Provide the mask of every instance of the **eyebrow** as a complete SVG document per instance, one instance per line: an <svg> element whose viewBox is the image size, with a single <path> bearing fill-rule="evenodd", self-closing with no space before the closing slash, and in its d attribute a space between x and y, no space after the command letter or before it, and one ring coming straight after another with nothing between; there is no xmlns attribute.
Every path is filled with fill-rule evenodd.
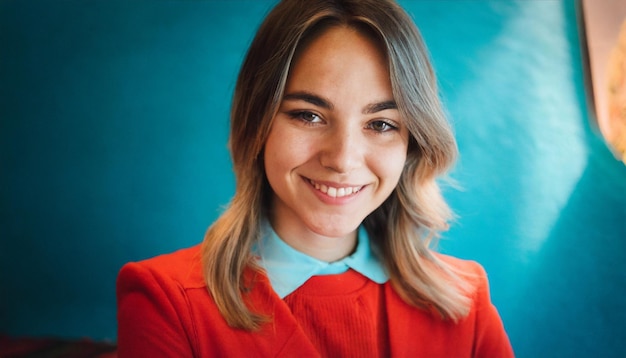
<svg viewBox="0 0 626 358"><path fill-rule="evenodd" d="M301 100L319 107L331 110L335 107L329 101L317 95L307 92L295 92L293 93L289 93L284 95L283 100L294 101Z"/></svg>
<svg viewBox="0 0 626 358"><path fill-rule="evenodd" d="M289 93L284 95L283 100L292 101L296 101L300 100L325 109L331 110L335 109L334 108L333 104L328 100L322 97L312 93L304 91L297 92ZM390 109L397 109L397 105L395 101L391 100L386 101L368 104L363 111L364 114L371 114Z"/></svg>
<svg viewBox="0 0 626 358"><path fill-rule="evenodd" d="M375 113L389 109L398 109L397 105L395 101L389 100L391 101L385 101L368 105L363 112L365 113L363 114L371 114Z"/></svg>

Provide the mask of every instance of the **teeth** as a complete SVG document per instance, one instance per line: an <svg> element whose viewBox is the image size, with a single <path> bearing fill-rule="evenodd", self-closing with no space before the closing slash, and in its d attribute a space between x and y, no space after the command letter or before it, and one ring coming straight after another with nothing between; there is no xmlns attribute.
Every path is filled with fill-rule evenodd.
<svg viewBox="0 0 626 358"><path fill-rule="evenodd" d="M328 186L323 184L319 184L311 180L310 179L310 183L318 190L328 195L328 196L338 198L350 195L359 191L363 187L345 187L337 188Z"/></svg>

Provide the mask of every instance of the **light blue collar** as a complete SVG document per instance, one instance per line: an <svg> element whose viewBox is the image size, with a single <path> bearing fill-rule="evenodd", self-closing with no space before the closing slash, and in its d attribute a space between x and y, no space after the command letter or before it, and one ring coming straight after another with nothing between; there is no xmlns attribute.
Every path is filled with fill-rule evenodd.
<svg viewBox="0 0 626 358"><path fill-rule="evenodd" d="M254 254L260 257L259 263L266 272L273 289L282 299L297 289L313 276L337 274L345 272L351 268L375 282L381 284L388 280L388 276L383 267L382 262L370 246L369 236L363 226L359 227L357 248L353 254L338 261L330 263L316 259L294 249L279 238L269 223L268 221L263 221L260 243L256 245L253 250Z"/></svg>

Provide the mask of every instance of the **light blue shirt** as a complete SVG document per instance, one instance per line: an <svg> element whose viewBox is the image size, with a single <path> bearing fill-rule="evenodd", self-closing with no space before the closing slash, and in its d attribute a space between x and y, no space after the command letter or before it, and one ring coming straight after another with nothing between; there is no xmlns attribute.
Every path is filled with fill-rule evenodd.
<svg viewBox="0 0 626 358"><path fill-rule="evenodd" d="M259 264L266 272L273 289L278 294L280 298L284 298L302 285L310 278L317 275L328 275L344 273L349 269L353 269L373 281L380 284L388 282L388 276L380 259L372 249L367 232L362 225L358 231L358 241L356 249L353 254L342 259L331 263L319 260L296 250L279 238L269 223L265 220L262 225L261 240L253 249L255 255L259 257Z"/></svg>

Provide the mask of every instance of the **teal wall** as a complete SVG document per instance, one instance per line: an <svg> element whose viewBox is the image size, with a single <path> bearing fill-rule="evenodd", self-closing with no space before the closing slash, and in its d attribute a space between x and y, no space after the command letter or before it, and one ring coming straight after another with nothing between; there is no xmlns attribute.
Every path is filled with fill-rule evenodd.
<svg viewBox="0 0 626 358"><path fill-rule="evenodd" d="M1 0L0 5L0 333L115 339L115 277L122 264L197 243L233 193L233 176L226 146L229 104L238 67L255 30L273 1L249 1ZM428 44L440 79L442 95L458 136L462 156L452 175L463 189L446 188L445 194L460 217L439 245L443 251L482 262L490 275L492 294L519 357L625 357L626 346L626 167L612 157L590 122L586 102L574 0L467 1L406 1L401 2L417 21Z"/></svg>

